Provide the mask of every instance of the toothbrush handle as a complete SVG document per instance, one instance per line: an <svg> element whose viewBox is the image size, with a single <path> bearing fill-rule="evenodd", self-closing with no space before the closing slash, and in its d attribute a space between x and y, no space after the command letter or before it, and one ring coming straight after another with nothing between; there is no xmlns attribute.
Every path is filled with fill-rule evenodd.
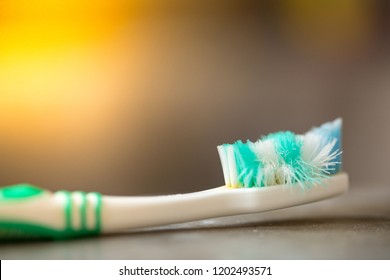
<svg viewBox="0 0 390 280"><path fill-rule="evenodd" d="M54 193L28 184L21 184L0 189L0 240L5 239L43 238L48 239L66 239L122 230L132 228L162 225L218 216L227 214L224 207L209 204L221 200L221 193L210 190L191 194L143 197L125 197L103 196L98 193L92 193L60 191Z"/></svg>
<svg viewBox="0 0 390 280"><path fill-rule="evenodd" d="M210 218L227 215L236 214L238 209L232 205L231 200L223 194L228 194L229 190L224 187L193 193L157 196L127 197L103 196L102 221L102 232L114 232L120 230L134 228L159 226ZM224 189L224 191L219 191L219 189Z"/></svg>
<svg viewBox="0 0 390 280"><path fill-rule="evenodd" d="M216 192L217 196L213 195L213 190L181 195L156 196L146 197L125 197L103 196L98 193L92 193L60 191L54 193L28 184L0 188L0 240L4 239L7 234L12 239L29 238L66 239L122 230L132 228L162 225L194 220L222 215L226 215L225 207L210 205L210 202L217 202L221 197L220 192Z"/></svg>
<svg viewBox="0 0 390 280"><path fill-rule="evenodd" d="M228 189L226 186L193 193L160 196L128 197L103 196L98 193L73 192L61 191L53 193L27 184L18 185L4 188L0 188L0 241L8 236L12 239L15 237L30 238L63 239L94 235L134 228L158 226L224 216L261 212L304 204L340 195L348 190L348 174L340 173L325 180L320 184L314 185L308 189L302 190L299 185L291 186L283 185L261 188Z"/></svg>
<svg viewBox="0 0 390 280"><path fill-rule="evenodd" d="M102 197L99 193L91 193L60 191L53 193L28 184L21 184L4 188L0 188L0 241L4 239L64 239L101 234L101 223Z"/></svg>
<svg viewBox="0 0 390 280"><path fill-rule="evenodd" d="M102 232L109 232L132 228L156 226L226 216L262 212L304 204L329 198L340 195L348 190L349 181L347 173L340 173L323 181L322 184L317 184L303 190L299 185L287 186L289 185L283 185L261 188L250 188L228 189L226 186L198 192L172 195L143 197L125 197L103 196L102 221Z"/></svg>

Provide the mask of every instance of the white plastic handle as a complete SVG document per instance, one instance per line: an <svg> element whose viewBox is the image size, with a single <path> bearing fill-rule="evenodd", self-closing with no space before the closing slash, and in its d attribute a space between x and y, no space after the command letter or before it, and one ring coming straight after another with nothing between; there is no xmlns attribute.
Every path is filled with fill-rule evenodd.
<svg viewBox="0 0 390 280"><path fill-rule="evenodd" d="M209 218L242 214L260 212L300 205L325 199L340 195L348 190L349 181L347 173L340 173L325 180L320 184L312 186L306 189L302 189L300 185L281 185L258 188L251 188L229 189L226 187L221 187L199 192L164 196L138 197L126 197L104 196L103 201L102 218L103 232L110 232L123 229L156 226L205 219Z"/></svg>

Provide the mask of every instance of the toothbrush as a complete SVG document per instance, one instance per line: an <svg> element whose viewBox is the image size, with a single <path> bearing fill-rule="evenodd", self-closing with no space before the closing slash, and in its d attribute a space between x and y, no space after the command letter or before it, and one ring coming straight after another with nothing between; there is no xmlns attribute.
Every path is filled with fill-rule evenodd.
<svg viewBox="0 0 390 280"><path fill-rule="evenodd" d="M239 141L233 144L226 144L218 146L226 186L193 193L159 196L120 197L103 195L94 193L59 191L54 193L28 184L23 184L0 188L0 240L39 239L67 239L121 231L127 229L157 226L218 217L267 211L309 203L340 195L348 190L348 175L341 171L341 118L311 130L303 135L297 135L291 132L280 132L268 135L255 142L248 141L244 143Z"/></svg>

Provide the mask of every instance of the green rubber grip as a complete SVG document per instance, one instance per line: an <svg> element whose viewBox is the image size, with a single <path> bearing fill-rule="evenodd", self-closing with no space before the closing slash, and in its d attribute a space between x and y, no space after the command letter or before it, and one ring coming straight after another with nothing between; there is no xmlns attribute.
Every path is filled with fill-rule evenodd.
<svg viewBox="0 0 390 280"><path fill-rule="evenodd" d="M0 188L0 242L13 240L48 239L61 240L88 236L92 236L100 234L102 229L102 195L96 192L92 193L61 191L54 193L48 191L29 184L19 184L17 185ZM55 210L60 220L55 222L56 226L53 225L53 220L50 215L45 214ZM76 217L80 220L77 227L74 226L73 218ZM87 196L94 198L93 203L88 201ZM73 194L77 194L79 198L78 201L75 200ZM89 216L86 208L90 207ZM88 218L94 220L91 220L88 227ZM63 225L58 228L58 223ZM36 214L31 216L32 211ZM79 204L75 208L75 203Z"/></svg>
<svg viewBox="0 0 390 280"><path fill-rule="evenodd" d="M45 190L34 186L29 184L20 184L16 185L0 188L0 203L3 202L9 201L22 200L38 196L46 192Z"/></svg>

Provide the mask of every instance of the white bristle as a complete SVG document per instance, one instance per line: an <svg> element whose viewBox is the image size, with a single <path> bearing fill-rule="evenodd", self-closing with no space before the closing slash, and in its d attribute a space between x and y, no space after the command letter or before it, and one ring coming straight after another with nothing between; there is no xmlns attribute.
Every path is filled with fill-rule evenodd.
<svg viewBox="0 0 390 280"><path fill-rule="evenodd" d="M279 176L278 184L288 184L288 185L292 184L294 178L293 176L294 173L288 165L284 164L280 169L279 167L279 172L278 176Z"/></svg>
<svg viewBox="0 0 390 280"><path fill-rule="evenodd" d="M331 152L337 142L337 139L333 139L324 144L324 140L322 136L314 133L307 133L304 137L304 142L302 148L302 159L307 163L319 170L326 171L331 166L338 164L334 162L335 158L339 155L339 151Z"/></svg>
<svg viewBox="0 0 390 280"><path fill-rule="evenodd" d="M277 184L276 175L276 170L273 166L269 165L265 165L267 166L264 166L264 179L265 185L267 185L268 186Z"/></svg>
<svg viewBox="0 0 390 280"><path fill-rule="evenodd" d="M237 187L238 185L238 178L236 165L236 161L235 157L234 150L233 146L229 145L230 146L226 146L227 158L229 173L230 181L230 185L227 186Z"/></svg>
<svg viewBox="0 0 390 280"><path fill-rule="evenodd" d="M278 160L278 154L277 154L275 149L274 144L271 140L266 140L262 141L260 140L256 142L255 142L253 146L254 151L257 155L258 159L262 161L264 165L270 164L274 164L279 161Z"/></svg>
<svg viewBox="0 0 390 280"><path fill-rule="evenodd" d="M226 187L231 185L230 178L228 161L225 147L222 145L221 145L217 147L217 148L220 158L223 171L223 173Z"/></svg>

